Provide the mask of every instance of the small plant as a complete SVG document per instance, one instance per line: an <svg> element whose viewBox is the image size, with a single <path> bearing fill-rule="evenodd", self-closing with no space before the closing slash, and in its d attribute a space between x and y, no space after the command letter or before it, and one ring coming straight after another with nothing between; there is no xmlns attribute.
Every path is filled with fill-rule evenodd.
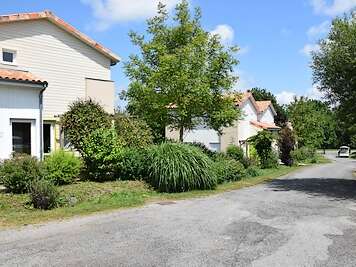
<svg viewBox="0 0 356 267"><path fill-rule="evenodd" d="M0 170L0 180L6 188L7 191L14 193L24 193L28 192L30 182L40 178L42 175L40 163L36 158L29 155L23 154L13 154L11 158L4 161Z"/></svg>
<svg viewBox="0 0 356 267"><path fill-rule="evenodd" d="M244 152L242 148L234 145L229 145L227 148L226 154L231 158L237 161L242 161L244 157Z"/></svg>
<svg viewBox="0 0 356 267"><path fill-rule="evenodd" d="M198 149L187 144L173 143L162 143L162 144L151 147L148 152L149 167L148 170L148 182L155 188L162 192L181 192L200 189L200 190L216 188L215 187L217 183L215 175L212 169L212 160Z"/></svg>
<svg viewBox="0 0 356 267"><path fill-rule="evenodd" d="M112 128L108 129L99 129L95 131L86 138L85 139L82 145L82 156L85 166L85 171L87 175L90 180L99 181L104 181L113 180L117 178L118 169L120 168L120 160L121 162L123 147L122 149L121 141L117 135L116 131Z"/></svg>
<svg viewBox="0 0 356 267"><path fill-rule="evenodd" d="M278 155L274 150L271 150L263 162L263 168L265 169L278 168L279 164L279 160Z"/></svg>
<svg viewBox="0 0 356 267"><path fill-rule="evenodd" d="M53 153L44 160L43 166L45 179L49 180L56 185L61 185L73 183L74 179L78 177L81 171L82 166L82 162L80 158L75 156L72 152L67 152L63 150L58 150Z"/></svg>
<svg viewBox="0 0 356 267"><path fill-rule="evenodd" d="M129 116L125 114L120 113L116 113L114 117L115 128L118 136L119 136L125 146L130 147L140 148L144 148L152 144L153 144L153 136L150 127L143 121Z"/></svg>
<svg viewBox="0 0 356 267"><path fill-rule="evenodd" d="M46 210L55 208L56 207L58 202L59 196L58 190L54 184L47 180L41 179L37 180L35 180L31 182L30 187L30 198L31 202L36 209L42 209Z"/></svg>
<svg viewBox="0 0 356 267"><path fill-rule="evenodd" d="M251 166L247 168L246 171L247 176L251 177L255 177L260 175L261 173L260 169L256 166Z"/></svg>
<svg viewBox="0 0 356 267"><path fill-rule="evenodd" d="M278 145L280 153L280 158L283 163L287 166L292 166L293 164L293 158L291 154L291 153L294 149L296 142L295 137L292 130L288 127L284 127L281 131L279 135L278 141Z"/></svg>
<svg viewBox="0 0 356 267"><path fill-rule="evenodd" d="M239 162L233 159L228 159L220 158L213 163L213 168L217 178L218 183L220 183L232 181L237 181L241 179L242 177L246 176L246 172L244 166Z"/></svg>

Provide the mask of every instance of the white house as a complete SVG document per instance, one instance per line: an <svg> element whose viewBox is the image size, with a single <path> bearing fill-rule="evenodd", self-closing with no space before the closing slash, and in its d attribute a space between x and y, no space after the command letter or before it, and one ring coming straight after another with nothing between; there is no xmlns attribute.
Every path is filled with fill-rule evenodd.
<svg viewBox="0 0 356 267"><path fill-rule="evenodd" d="M65 137L58 124L59 118L68 108L69 104L78 99L91 98L101 103L108 112L114 112L115 90L114 83L111 79L111 67L120 61L119 57L49 11L42 12L14 14L0 16L0 158L7 158L13 151L29 153L40 158L43 153L49 153L65 143Z"/></svg>
<svg viewBox="0 0 356 267"><path fill-rule="evenodd" d="M274 124L274 117L276 116L276 112L271 102L272 101L256 101L250 91L248 91L242 94L242 97L237 98L235 102L237 108L241 109L242 118L234 123L234 125L230 127L224 128L221 135L216 132L216 131L203 126L200 126L191 131L185 131L183 141L186 142L198 142L202 143L210 149L216 151L225 151L227 147L231 144L237 145L247 149L247 145L246 140L250 137L256 134L263 129L273 131L277 131L281 128ZM170 139L177 140L179 139L179 133L177 130L173 130L167 127L166 132L166 137Z"/></svg>

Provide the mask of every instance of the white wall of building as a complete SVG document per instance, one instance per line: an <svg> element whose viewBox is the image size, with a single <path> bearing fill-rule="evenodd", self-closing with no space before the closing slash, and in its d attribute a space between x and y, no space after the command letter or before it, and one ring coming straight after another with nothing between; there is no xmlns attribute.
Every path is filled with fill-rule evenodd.
<svg viewBox="0 0 356 267"><path fill-rule="evenodd" d="M184 132L183 141L186 142L191 143L196 142L203 143L205 146L214 151L220 151L220 137L218 133L214 130L202 127L197 127L199 128L189 131Z"/></svg>
<svg viewBox="0 0 356 267"><path fill-rule="evenodd" d="M254 133L253 129L251 129L250 121L257 121L257 112L253 104L249 98L241 107L242 116L243 116L241 120L239 120L238 129L239 136L239 140L245 140L252 136Z"/></svg>
<svg viewBox="0 0 356 267"><path fill-rule="evenodd" d="M268 107L261 116L260 119L261 122L264 122L274 124L274 115L272 110L271 107Z"/></svg>
<svg viewBox="0 0 356 267"><path fill-rule="evenodd" d="M39 98L40 89L25 85L20 85L8 84L4 82L0 84L0 159L8 158L12 152L12 121L25 122L31 122L31 152L33 156L40 157L40 121Z"/></svg>
<svg viewBox="0 0 356 267"><path fill-rule="evenodd" d="M90 78L106 80L111 80L110 60L106 57L94 49L52 23L46 20L35 20L37 21L16 22L0 24L0 49L8 49L16 51L16 61L14 65L5 65L0 63L0 67L12 68L30 71L30 72L48 82L49 85L44 94L44 119L52 120L54 116L61 114L67 110L68 105L79 98L84 98L86 93L86 82L85 78Z"/></svg>

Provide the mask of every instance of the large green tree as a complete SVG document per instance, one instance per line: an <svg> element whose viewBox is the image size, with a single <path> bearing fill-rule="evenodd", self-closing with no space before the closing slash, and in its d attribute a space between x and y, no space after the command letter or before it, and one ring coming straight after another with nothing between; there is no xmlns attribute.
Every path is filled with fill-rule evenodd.
<svg viewBox="0 0 356 267"><path fill-rule="evenodd" d="M320 51L313 54L312 68L314 80L318 87L333 104L337 106L337 111L338 119L343 128L348 130L340 133L343 137L345 141L351 140L351 136L356 134L356 14L341 18L336 18L332 23L331 29L327 37L320 42Z"/></svg>
<svg viewBox="0 0 356 267"><path fill-rule="evenodd" d="M335 130L336 126L334 113L330 110L327 104L318 100L314 100L303 97L297 99L296 97L293 102L288 106L288 115L297 136L298 146L307 146L317 148L323 148L332 147L335 142L336 136Z"/></svg>
<svg viewBox="0 0 356 267"><path fill-rule="evenodd" d="M233 99L226 97L238 78L233 75L233 67L239 63L233 54L239 49L235 47L224 47L217 35L212 35L204 30L200 24L201 14L200 9L195 9L194 15L190 14L188 2L184 0L176 6L175 16L170 20L164 5L158 4L158 15L148 20L147 36L131 32L130 37L139 50L139 55L131 55L129 60L125 65L126 74L130 78L131 82L125 95L128 102L127 108L130 113L138 116L145 120L158 136L162 136L167 125L180 131L180 140L183 140L183 130L191 129L202 123L216 130L220 131L223 127L231 125L238 117L239 111L233 106Z"/></svg>
<svg viewBox="0 0 356 267"><path fill-rule="evenodd" d="M276 124L277 125L283 127L285 126L287 121L288 121L287 114L285 109L283 106L279 105L274 94L267 90L262 88L258 88L256 87L251 90L252 93L256 101L270 100L277 114L274 119Z"/></svg>

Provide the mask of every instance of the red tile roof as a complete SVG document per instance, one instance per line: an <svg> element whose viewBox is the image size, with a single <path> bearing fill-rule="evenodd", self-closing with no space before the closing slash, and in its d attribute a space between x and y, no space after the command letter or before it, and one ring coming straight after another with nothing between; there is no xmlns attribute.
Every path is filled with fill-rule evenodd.
<svg viewBox="0 0 356 267"><path fill-rule="evenodd" d="M266 129L280 129L280 127L279 127L274 124L262 122L252 121L250 123L255 126L259 128Z"/></svg>
<svg viewBox="0 0 356 267"><path fill-rule="evenodd" d="M5 23L24 21L29 21L36 20L45 19L51 22L64 30L96 50L111 60L111 64L114 65L120 61L120 58L108 49L93 40L60 18L55 15L50 11L42 11L44 12L24 13L5 15L0 15L0 24Z"/></svg>
<svg viewBox="0 0 356 267"><path fill-rule="evenodd" d="M35 76L31 73L26 71L13 70L7 69L0 69L0 80L4 80L21 82L25 82L37 84L43 84L41 85L47 84L47 82Z"/></svg>
<svg viewBox="0 0 356 267"><path fill-rule="evenodd" d="M267 100L269 101L256 101L256 102L259 112L263 112L272 104L271 101Z"/></svg>

